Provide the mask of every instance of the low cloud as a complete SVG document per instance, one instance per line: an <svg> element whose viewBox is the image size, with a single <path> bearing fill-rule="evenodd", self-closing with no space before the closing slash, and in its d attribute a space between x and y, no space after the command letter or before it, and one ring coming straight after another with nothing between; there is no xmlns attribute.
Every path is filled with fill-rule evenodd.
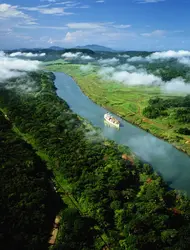
<svg viewBox="0 0 190 250"><path fill-rule="evenodd" d="M114 57L115 58L103 59L98 60L98 63L102 65L113 65L118 63L119 61L119 59L118 59Z"/></svg>
<svg viewBox="0 0 190 250"><path fill-rule="evenodd" d="M11 58L7 56L6 56L4 52L0 52L0 82L2 82L7 79L14 77L18 77L25 74L25 72L34 71L39 69L41 64L40 62L35 60L31 61L32 60L26 60L15 58Z"/></svg>
<svg viewBox="0 0 190 250"><path fill-rule="evenodd" d="M122 55L118 55L118 57L129 58L130 56L126 54Z"/></svg>
<svg viewBox="0 0 190 250"><path fill-rule="evenodd" d="M109 79L113 81L116 81L124 84L133 86L140 85L158 85L161 83L161 79L159 77L155 76L152 74L148 74L148 73L144 71L145 72L134 72L122 71L116 72L118 71L112 71L112 73L106 76ZM103 73L101 70L101 74Z"/></svg>
<svg viewBox="0 0 190 250"><path fill-rule="evenodd" d="M113 81L124 84L128 86L141 86L139 85L148 86L160 86L161 90L161 91L169 93L190 93L190 83L186 83L183 78L177 78L173 79L170 81L164 82L160 77L156 76L153 74L149 74L146 70L141 68L139 69L133 66L128 64L123 64L125 65L120 65L114 68L115 67L102 67L99 71L98 73L103 80L112 81Z"/></svg>
<svg viewBox="0 0 190 250"><path fill-rule="evenodd" d="M153 53L149 56L146 58L149 58L153 60L164 59L178 58L189 57L190 57L190 51L186 51L182 50L178 51L168 50L170 51L157 52Z"/></svg>
<svg viewBox="0 0 190 250"><path fill-rule="evenodd" d="M43 57L47 54L45 53L34 53L30 52L26 53L22 52L15 52L13 53L12 53L8 56L13 57Z"/></svg>
<svg viewBox="0 0 190 250"><path fill-rule="evenodd" d="M26 77L22 78L18 78L13 82L9 81L6 85L5 88L8 89L13 89L20 92L28 93L33 92L31 93L38 91L39 89L39 88L36 83L37 82L33 81L30 79Z"/></svg>
<svg viewBox="0 0 190 250"><path fill-rule="evenodd" d="M184 58L186 57L178 59L178 62L182 64L184 64L188 66L190 66L190 58Z"/></svg>
<svg viewBox="0 0 190 250"><path fill-rule="evenodd" d="M178 78L172 79L172 80L168 82L164 85L163 84L162 89L164 92L173 93L190 93L190 82L189 84L185 83L184 79L180 77Z"/></svg>
<svg viewBox="0 0 190 250"><path fill-rule="evenodd" d="M67 52L63 54L62 53L62 57L70 59L74 59L89 60L93 60L93 57L92 57L88 55L86 55L80 52L73 53L71 52Z"/></svg>
<svg viewBox="0 0 190 250"><path fill-rule="evenodd" d="M127 63L126 64L122 64L118 66L117 65L117 70L124 71L125 71L125 70L129 72L133 72L137 71L137 68L134 66Z"/></svg>
<svg viewBox="0 0 190 250"><path fill-rule="evenodd" d="M157 52L153 53L148 56L144 57L140 56L135 56L127 59L128 62L150 62L150 63L157 60L168 60L172 59L172 58L177 60L178 62L183 64L190 65L190 51L186 51L182 50L178 51L168 50L170 51Z"/></svg>
<svg viewBox="0 0 190 250"><path fill-rule="evenodd" d="M112 67L103 67L99 70L98 74L105 79L110 80L111 80L111 78L114 72L116 72L114 68Z"/></svg>
<svg viewBox="0 0 190 250"><path fill-rule="evenodd" d="M92 70L93 70L93 66L89 64L88 65L84 65L80 66L80 70L84 72L88 72Z"/></svg>
<svg viewBox="0 0 190 250"><path fill-rule="evenodd" d="M67 53L62 54L62 57L71 58L78 58L83 54L81 52L73 53L69 52L65 52Z"/></svg>
<svg viewBox="0 0 190 250"><path fill-rule="evenodd" d="M83 55L82 54L81 59L86 60L92 60L93 58L91 56L87 55Z"/></svg>
<svg viewBox="0 0 190 250"><path fill-rule="evenodd" d="M136 56L132 57L126 60L129 62L140 62L148 60L146 59L148 58L144 58L141 56Z"/></svg>

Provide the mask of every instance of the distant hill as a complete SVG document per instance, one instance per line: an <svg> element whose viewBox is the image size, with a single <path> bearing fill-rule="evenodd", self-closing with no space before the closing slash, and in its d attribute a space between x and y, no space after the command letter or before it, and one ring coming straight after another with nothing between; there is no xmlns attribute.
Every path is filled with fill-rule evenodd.
<svg viewBox="0 0 190 250"><path fill-rule="evenodd" d="M80 53L91 55L95 54L96 53L92 50L87 48L80 47L75 48L65 49L64 52L69 52L73 53L82 52Z"/></svg>
<svg viewBox="0 0 190 250"><path fill-rule="evenodd" d="M89 49L95 51L103 51L110 52L114 52L114 50L110 48L103 46L97 45L91 44L93 45L78 46L75 48L84 49Z"/></svg>
<svg viewBox="0 0 190 250"><path fill-rule="evenodd" d="M51 50L64 50L64 48L57 46L52 46L48 48Z"/></svg>

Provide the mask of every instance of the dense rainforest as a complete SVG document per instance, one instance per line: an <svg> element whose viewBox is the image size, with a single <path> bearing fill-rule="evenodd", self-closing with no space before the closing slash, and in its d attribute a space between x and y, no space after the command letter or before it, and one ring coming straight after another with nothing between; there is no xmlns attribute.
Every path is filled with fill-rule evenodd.
<svg viewBox="0 0 190 250"><path fill-rule="evenodd" d="M159 175L153 172L150 166L143 164L130 153L129 149L119 146L112 141L106 140L87 123L71 111L66 102L58 97L53 83L54 75L50 73L39 72L31 73L21 78L7 80L0 90L0 106L4 113L13 124L18 133L37 150L39 155L44 158L53 172L60 195L68 206L61 212L61 223L57 243L52 249L74 249L78 250L101 249L105 246L109 249L120 250L124 249L131 250L163 249L168 250L184 250L190 248L190 201L182 193L170 189ZM22 182L24 178L20 177L18 183ZM7 181L12 182L7 174ZM9 162L6 157L4 162ZM68 198L73 201L68 203ZM35 250L35 241L33 246Z"/></svg>
<svg viewBox="0 0 190 250"><path fill-rule="evenodd" d="M0 111L0 188L1 192L0 199L0 245L2 250L9 249L9 250L34 249L44 250L48 248L48 241L54 218L59 209L59 202L49 183L47 169L45 164L35 153L32 147L19 138L12 130L12 126L10 121L6 120L3 114ZM50 205L54 202L54 206Z"/></svg>
<svg viewBox="0 0 190 250"><path fill-rule="evenodd" d="M146 117L151 118L156 118L160 116L172 116L173 119L178 121L181 125L190 123L190 95L188 95L184 97L180 97L162 98L157 97L149 100L149 104L146 108L145 107L143 112ZM180 127L177 132L183 134L190 135L190 127Z"/></svg>

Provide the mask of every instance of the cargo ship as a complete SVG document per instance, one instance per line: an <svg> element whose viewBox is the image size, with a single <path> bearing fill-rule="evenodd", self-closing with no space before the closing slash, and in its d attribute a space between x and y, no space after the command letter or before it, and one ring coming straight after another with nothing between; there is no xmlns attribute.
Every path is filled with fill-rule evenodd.
<svg viewBox="0 0 190 250"><path fill-rule="evenodd" d="M109 124L117 128L120 128L120 121L118 120L110 114L108 113L107 112L104 116L104 120Z"/></svg>

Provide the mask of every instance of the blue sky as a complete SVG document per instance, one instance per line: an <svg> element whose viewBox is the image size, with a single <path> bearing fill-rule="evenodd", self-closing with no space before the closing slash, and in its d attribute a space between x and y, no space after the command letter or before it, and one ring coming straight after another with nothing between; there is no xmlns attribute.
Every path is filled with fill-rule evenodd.
<svg viewBox="0 0 190 250"><path fill-rule="evenodd" d="M53 46L72 47L77 45L98 44L118 49L135 50L167 50L190 49L190 31L189 27L190 19L189 13L190 5L190 0L78 0L33 0L29 1L23 0L9 0L5 1L0 1L0 49L8 49L24 47L48 47Z"/></svg>

